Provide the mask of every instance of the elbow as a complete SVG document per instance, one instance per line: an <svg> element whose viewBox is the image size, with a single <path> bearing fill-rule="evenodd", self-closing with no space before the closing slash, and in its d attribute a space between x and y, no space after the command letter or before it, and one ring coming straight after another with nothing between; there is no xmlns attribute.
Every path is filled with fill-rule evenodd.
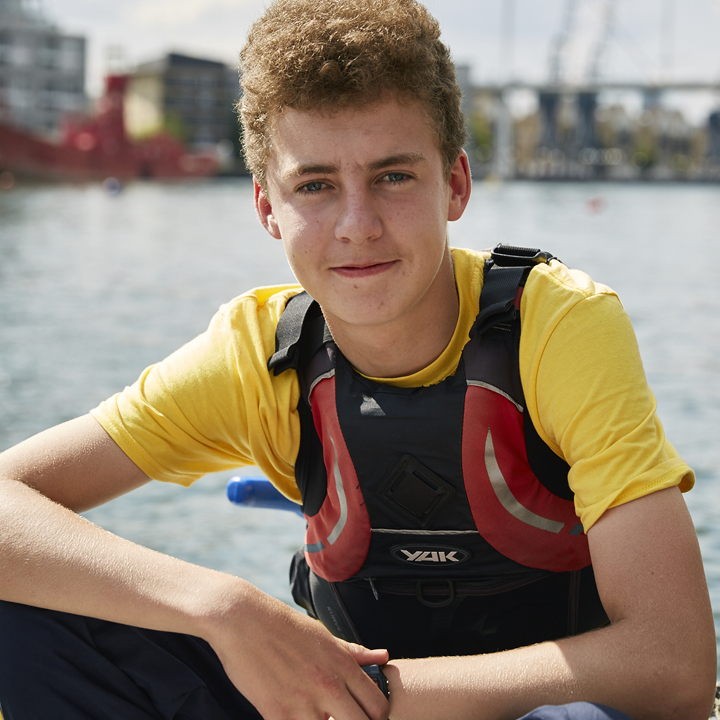
<svg viewBox="0 0 720 720"><path fill-rule="evenodd" d="M655 720L708 720L712 715L716 692L716 663L715 640L713 636L712 651L698 652L693 660L681 663L677 661L656 676L656 691L653 711L647 715Z"/></svg>
<svg viewBox="0 0 720 720"><path fill-rule="evenodd" d="M710 623L702 642L696 642L693 659L685 663L683 668L678 668L679 672L678 692L686 705L686 711L674 717L685 717L689 720L706 720L711 717L715 701L717 686L717 653L714 623Z"/></svg>
<svg viewBox="0 0 720 720"><path fill-rule="evenodd" d="M681 699L683 704L678 713L674 714L674 718L686 718L690 720L706 720L712 716L715 701L717 684L716 679L716 665L715 663L702 674L695 677L692 684L688 683L687 689L681 692Z"/></svg>
<svg viewBox="0 0 720 720"><path fill-rule="evenodd" d="M660 717L670 720L707 720L716 716L713 712L716 689L716 683L714 677L710 682L694 683L692 687L679 688L676 695Z"/></svg>

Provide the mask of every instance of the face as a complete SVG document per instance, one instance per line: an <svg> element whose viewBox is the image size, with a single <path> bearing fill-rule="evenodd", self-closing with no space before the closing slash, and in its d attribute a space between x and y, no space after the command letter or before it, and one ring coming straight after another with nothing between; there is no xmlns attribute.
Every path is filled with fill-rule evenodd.
<svg viewBox="0 0 720 720"><path fill-rule="evenodd" d="M466 155L460 155L447 181L437 140L420 105L391 99L363 110L346 110L330 115L285 108L272 125L272 149L267 168L267 194L256 185L256 207L261 222L272 236L282 240L291 267L300 284L320 303L333 332L373 328L417 325L420 330L437 312L438 306L454 299L455 290L447 239L447 222L461 217L469 196L470 182Z"/></svg>

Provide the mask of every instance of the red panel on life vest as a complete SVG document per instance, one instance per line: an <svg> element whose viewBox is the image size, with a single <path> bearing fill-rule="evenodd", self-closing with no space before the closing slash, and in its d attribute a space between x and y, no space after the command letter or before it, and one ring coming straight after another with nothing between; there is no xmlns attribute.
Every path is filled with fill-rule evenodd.
<svg viewBox="0 0 720 720"><path fill-rule="evenodd" d="M591 564L587 538L582 532L573 502L558 497L545 488L532 472L528 462L523 429L523 413L510 401L498 393L480 386L468 386L464 414L464 428L473 428L472 432L463 432L463 471L468 498L476 525L481 535L500 553L526 566L558 572L576 570Z"/></svg>
<svg viewBox="0 0 720 720"><path fill-rule="evenodd" d="M312 392L311 404L316 430L322 442L325 467L327 471L327 492L326 497L318 513L311 517L306 517L308 524L306 532L306 558L311 569L319 576L331 582L339 582L347 579L359 571L367 557L371 536L370 521L359 484L356 472L343 437L337 414L335 398L335 377L319 381Z"/></svg>

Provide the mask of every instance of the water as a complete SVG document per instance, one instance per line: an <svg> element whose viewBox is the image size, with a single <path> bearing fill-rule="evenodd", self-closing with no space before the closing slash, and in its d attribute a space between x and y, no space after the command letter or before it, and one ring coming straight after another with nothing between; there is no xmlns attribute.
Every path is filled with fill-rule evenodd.
<svg viewBox="0 0 720 720"><path fill-rule="evenodd" d="M261 229L252 210L252 188L246 179L194 184L135 184L113 197L97 186L43 186L0 193L0 450L40 430L83 413L136 378L142 369L202 331L218 305L252 286L293 281L280 245ZM686 498L698 530L716 616L716 626L720 626L720 331L720 293L716 276L720 261L720 187L714 186L670 185L509 184L477 184L466 216L450 228L452 244L480 249L502 242L543 247L617 290L635 325L648 376L669 438L697 472L697 486ZM275 511L254 511L231 506L224 497L228 473L206 477L188 490L156 482L87 514L90 519L114 532L158 550L214 568L241 575L268 592L290 603L286 574L290 556L302 541L303 522L294 515Z"/></svg>

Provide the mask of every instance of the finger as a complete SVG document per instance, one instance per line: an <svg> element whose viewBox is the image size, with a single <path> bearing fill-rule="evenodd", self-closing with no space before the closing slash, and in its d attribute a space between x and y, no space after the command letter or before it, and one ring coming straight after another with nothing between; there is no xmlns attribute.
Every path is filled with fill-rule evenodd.
<svg viewBox="0 0 720 720"><path fill-rule="evenodd" d="M372 664L383 665L389 661L389 652L385 649L370 649L358 644L341 641L344 644L345 648L353 658L359 665L370 665Z"/></svg>
<svg viewBox="0 0 720 720"><path fill-rule="evenodd" d="M352 657L349 667L342 663L344 669L340 672L340 665L336 666L344 680L342 689L336 688L339 692L328 692L330 688L326 687L325 699L329 701L323 710L333 718L338 718L342 720L387 720L389 712L389 704L383 693L357 663L357 659ZM367 658L377 657L381 659L387 656L386 650L372 651L355 644L339 641L344 650L351 651L358 657Z"/></svg>
<svg viewBox="0 0 720 720"><path fill-rule="evenodd" d="M333 718L339 718L343 720L388 720L389 708L389 703L379 689L369 680L371 686L368 691L369 697L357 697L351 692L349 696L349 703L341 706L333 707L328 717Z"/></svg>
<svg viewBox="0 0 720 720"><path fill-rule="evenodd" d="M389 712L389 704L384 694L363 670L359 676L354 675L348 683L348 689L352 697L365 714L371 720L386 720Z"/></svg>

